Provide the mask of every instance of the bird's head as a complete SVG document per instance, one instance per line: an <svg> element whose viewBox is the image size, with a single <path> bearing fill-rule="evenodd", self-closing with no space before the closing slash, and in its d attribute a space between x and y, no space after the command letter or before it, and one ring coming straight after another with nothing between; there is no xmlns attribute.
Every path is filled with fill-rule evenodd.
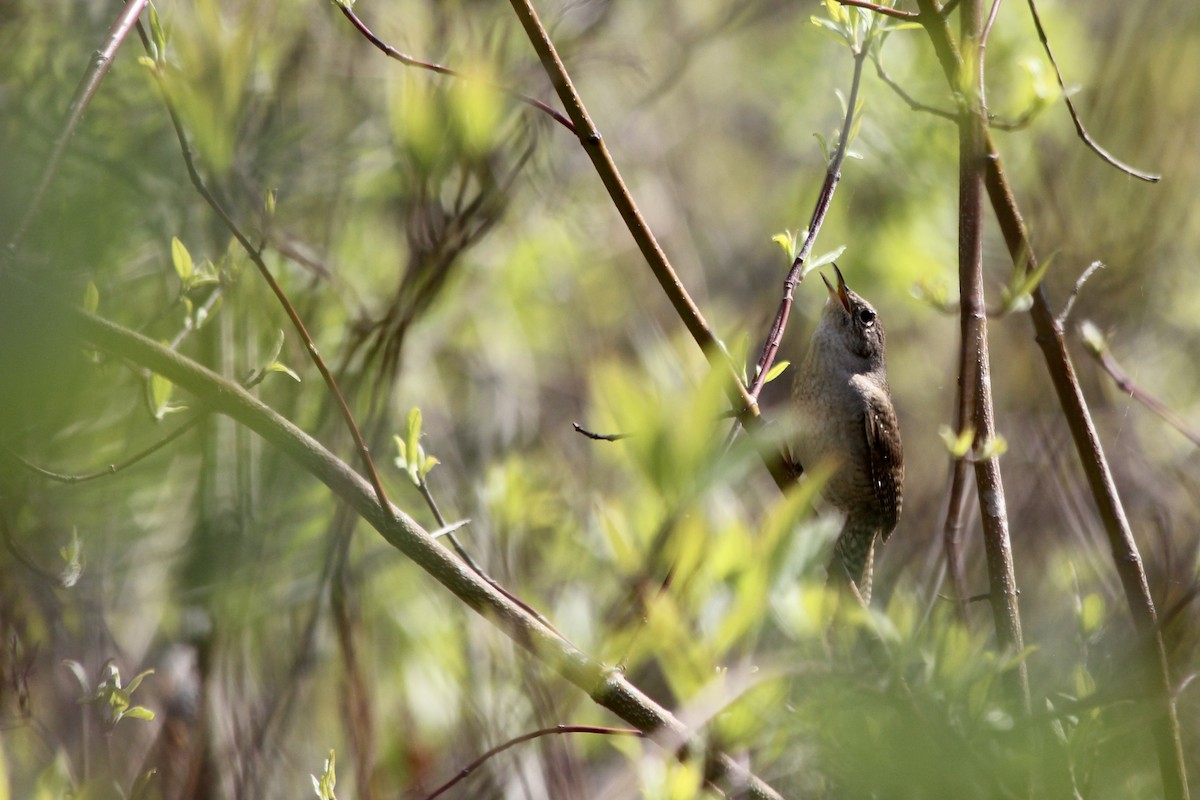
<svg viewBox="0 0 1200 800"><path fill-rule="evenodd" d="M868 370L884 367L885 334L877 313L870 303L848 288L836 263L833 267L837 278L837 286L833 286L823 274L822 277L830 296L825 306L818 327L817 335L826 341L826 345L844 350L849 357L863 361Z"/></svg>

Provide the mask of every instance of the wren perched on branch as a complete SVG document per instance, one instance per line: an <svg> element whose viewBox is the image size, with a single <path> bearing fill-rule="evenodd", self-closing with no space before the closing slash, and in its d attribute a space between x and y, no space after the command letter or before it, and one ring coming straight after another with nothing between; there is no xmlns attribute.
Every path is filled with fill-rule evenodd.
<svg viewBox="0 0 1200 800"><path fill-rule="evenodd" d="M897 524L902 505L904 468L900 432L886 377L884 330L872 305L848 288L836 264L837 289L822 275L829 295L805 359L796 376L792 393L799 420L792 458L810 469L823 459L833 463L833 471L821 490L825 500L847 516L837 540L829 569L831 580L849 578L866 601L870 598L874 548L877 536L886 541Z"/></svg>

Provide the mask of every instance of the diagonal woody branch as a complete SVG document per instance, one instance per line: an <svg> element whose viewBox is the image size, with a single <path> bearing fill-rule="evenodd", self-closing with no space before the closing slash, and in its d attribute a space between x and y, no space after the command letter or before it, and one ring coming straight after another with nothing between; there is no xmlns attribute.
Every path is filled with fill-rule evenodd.
<svg viewBox="0 0 1200 800"><path fill-rule="evenodd" d="M628 189L598 129L592 120L560 57L530 0L509 0L570 118L581 145L593 164L618 212L655 277L691 336L700 347L712 368L725 374L728 398L739 421L749 432L760 428L761 418L757 402L739 377L724 346L711 329L658 242ZM794 484L794 478L783 455L763 453L763 458L776 483L782 491Z"/></svg>
<svg viewBox="0 0 1200 800"><path fill-rule="evenodd" d="M203 401L207 406L254 431L319 480L382 535L385 540L523 648L590 695L593 700L643 732L671 752L683 757L686 751L702 750L689 727L630 683L622 673L599 662L483 580L396 505L381 506L370 484L321 444L237 384L147 338L101 318L78 310L71 312L68 321L77 337L156 372ZM707 753L710 780L723 785L731 795L778 799L780 795L727 754ZM37 292L10 282L4 291L26 291L30 302L46 303Z"/></svg>

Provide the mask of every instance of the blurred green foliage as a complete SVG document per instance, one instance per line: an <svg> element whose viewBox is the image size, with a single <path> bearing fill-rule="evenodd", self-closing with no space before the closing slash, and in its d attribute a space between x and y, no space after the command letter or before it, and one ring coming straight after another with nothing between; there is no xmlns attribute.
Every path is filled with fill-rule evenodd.
<svg viewBox="0 0 1200 800"><path fill-rule="evenodd" d="M188 178L157 81L178 110L201 173L289 294L349 397L392 499L433 531L422 482L475 559L582 648L613 665L789 797L886 797L1155 796L1159 777L1146 731L1155 713L1133 680L1133 635L1110 557L1029 326L1017 310L991 322L993 373L1027 653L996 652L985 602L971 605L967 627L954 620L943 577L941 536L948 455L937 430L952 420L958 323L935 307L952 303L957 239L957 137L952 123L911 110L867 67L855 147L814 254L836 250L848 282L879 309L889 336L889 370L906 446L905 515L876 566L876 602L869 613L839 607L822 583L836 521L812 511L820 474L781 497L745 436L730 439L723 388L672 314L574 138L537 112L487 88L493 81L551 102L554 93L506 5L456 1L355 7L387 43L472 75L466 83L406 68L375 51L330 3L204 1L158 5L162 34L151 58L131 36L86 116L28 238L0 268L163 342L237 381L358 465L331 398L277 303ZM332 791L336 752L342 797L423 796L488 747L540 726L615 721L418 571L283 456L166 383L106 354L84 350L52 307L24 307L0 291L0 797L295 797ZM1190 774L1200 776L1200 704L1185 679L1198 669L1195 607L1200 458L1189 442L1131 401L1088 361L1073 326L1090 319L1140 384L1198 426L1200 179L1200 8L1191 0L1081 6L1045 0L1039 5L1070 88L1092 135L1123 159L1166 176L1152 188L1108 168L1076 139L1023 4L1002 5L987 51L988 104L997 116L1030 123L997 139L1057 303L1094 259L1107 264L1083 289L1069 323L1078 369L1146 560L1175 673ZM805 226L827 165L815 134L833 142L852 68L848 51L809 22L821 3L538 3L572 76L651 226L722 340L752 363L786 272L772 235ZM0 235L7 243L47 160L75 85L120 5L14 1L0 9ZM703 797L703 763L628 737L553 736L505 752L456 789L461 797ZM916 99L949 110L954 104L922 30L896 30L883 45L882 65ZM136 674L138 713L105 730L101 703L79 704L80 690ZM1003 244L991 228L984 246L990 307L1021 305ZM801 284L783 357L798 360L826 292ZM104 471L186 424L196 428L126 470L87 482L55 483L19 461L69 475ZM787 442L790 369L767 387L767 442ZM1019 659L1030 669L1034 714L1025 719L1003 689ZM986 591L982 544L969 514L968 585ZM592 442L571 431L571 422L628 439Z"/></svg>

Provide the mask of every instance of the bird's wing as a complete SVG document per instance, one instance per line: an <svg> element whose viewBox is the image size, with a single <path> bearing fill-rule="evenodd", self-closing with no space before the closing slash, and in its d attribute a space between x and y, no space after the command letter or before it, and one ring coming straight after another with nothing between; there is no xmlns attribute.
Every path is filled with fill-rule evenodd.
<svg viewBox="0 0 1200 800"><path fill-rule="evenodd" d="M881 515L883 537L885 542L897 524L902 506L903 492L903 453L897 418L893 407L886 397L870 393L864 419L868 447L870 478Z"/></svg>

